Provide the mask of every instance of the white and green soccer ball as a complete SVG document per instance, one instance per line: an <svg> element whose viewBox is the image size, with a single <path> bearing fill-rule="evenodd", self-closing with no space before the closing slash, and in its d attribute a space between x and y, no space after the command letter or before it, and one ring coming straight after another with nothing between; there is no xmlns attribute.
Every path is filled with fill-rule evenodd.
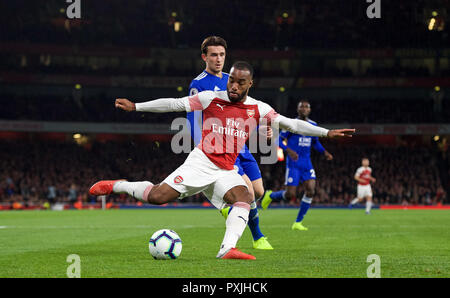
<svg viewBox="0 0 450 298"><path fill-rule="evenodd" d="M182 248L182 242L180 237L175 231L167 229L162 229L155 232L151 237L149 243L149 251L153 258L158 260L165 259L174 259L178 258L181 252Z"/></svg>

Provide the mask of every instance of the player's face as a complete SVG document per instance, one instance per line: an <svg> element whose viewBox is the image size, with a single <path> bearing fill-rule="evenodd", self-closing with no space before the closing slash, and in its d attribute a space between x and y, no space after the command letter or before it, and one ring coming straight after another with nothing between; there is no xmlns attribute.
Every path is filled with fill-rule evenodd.
<svg viewBox="0 0 450 298"><path fill-rule="evenodd" d="M202 53L202 57L206 64L206 67L209 72L215 74L219 74L222 70L224 66L225 59L226 53L225 48L222 46L208 46L208 50L206 55Z"/></svg>
<svg viewBox="0 0 450 298"><path fill-rule="evenodd" d="M368 159L364 158L366 159L362 159L362 166L367 167L368 167L370 163Z"/></svg>
<svg viewBox="0 0 450 298"><path fill-rule="evenodd" d="M249 70L241 70L233 68L230 71L230 75L227 84L227 92L229 99L233 102L238 102L243 101L246 97L248 93L249 89L253 83L251 75Z"/></svg>
<svg viewBox="0 0 450 298"><path fill-rule="evenodd" d="M299 117L304 118L308 117L311 111L310 104L305 102L300 102L298 105L297 110Z"/></svg>

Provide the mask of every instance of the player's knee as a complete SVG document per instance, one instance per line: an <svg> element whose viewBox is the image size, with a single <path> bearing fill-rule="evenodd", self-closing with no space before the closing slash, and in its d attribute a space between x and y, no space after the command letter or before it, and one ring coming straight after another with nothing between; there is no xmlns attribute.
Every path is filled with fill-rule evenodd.
<svg viewBox="0 0 450 298"><path fill-rule="evenodd" d="M254 197L257 198L261 198L264 194L264 188L259 189L258 187L258 189L254 189Z"/></svg>
<svg viewBox="0 0 450 298"><path fill-rule="evenodd" d="M231 190L225 194L224 199L228 204L233 204L237 202L240 202L250 204L254 201L254 197L252 193L249 191L247 187L235 187L237 188Z"/></svg>
<svg viewBox="0 0 450 298"><path fill-rule="evenodd" d="M254 197L258 199L262 197L264 194L264 188L263 183L261 178L254 181L252 181L252 184L254 192Z"/></svg>
<svg viewBox="0 0 450 298"><path fill-rule="evenodd" d="M245 192L235 200L238 202L242 202L246 203L250 205L255 199L253 194L249 191Z"/></svg>
<svg viewBox="0 0 450 298"><path fill-rule="evenodd" d="M250 186L249 188L248 186L248 190L250 197L252 197L254 200L255 196L255 190Z"/></svg>
<svg viewBox="0 0 450 298"><path fill-rule="evenodd" d="M315 194L315 189L309 189L308 191L308 189L305 191L305 195L310 198L312 198Z"/></svg>

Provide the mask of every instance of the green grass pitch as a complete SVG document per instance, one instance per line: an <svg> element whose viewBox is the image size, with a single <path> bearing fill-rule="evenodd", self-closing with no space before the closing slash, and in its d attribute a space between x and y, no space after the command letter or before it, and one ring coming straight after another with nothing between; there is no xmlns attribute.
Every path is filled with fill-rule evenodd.
<svg viewBox="0 0 450 298"><path fill-rule="evenodd" d="M238 244L239 248L256 256L256 261L232 260L219 260L215 258L225 230L224 220L216 209L170 209L51 211L13 211L0 213L0 277L66 277L67 268L70 264L65 260L69 254L79 254L81 262L81 277L164 277L190 278L205 277L228 278L311 277L367 277L367 256L374 253L380 256L381 277L450 277L450 212L445 210L374 210L372 215L366 216L363 210L317 209L311 208L303 224L308 227L308 231L292 231L290 227L297 214L297 209L276 209L260 211L261 228L275 249L271 252L252 249L251 233L247 228ZM163 228L174 229L183 240L183 250L178 260L153 260L148 251L148 241L153 232Z"/></svg>

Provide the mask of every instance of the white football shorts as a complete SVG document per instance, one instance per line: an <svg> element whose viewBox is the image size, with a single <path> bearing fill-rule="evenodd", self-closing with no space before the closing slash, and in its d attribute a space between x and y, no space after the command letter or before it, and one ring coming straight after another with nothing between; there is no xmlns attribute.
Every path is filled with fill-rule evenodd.
<svg viewBox="0 0 450 298"><path fill-rule="evenodd" d="M370 184L366 185L359 185L358 183L357 188L357 197L359 198L372 197L372 191L371 186Z"/></svg>
<svg viewBox="0 0 450 298"><path fill-rule="evenodd" d="M227 204L223 199L224 195L232 188L236 186L247 186L241 175L239 175L236 169L232 170L225 170L220 168L210 161L208 157L199 149L195 148L188 156L184 163L168 176L163 182L167 184L180 193L179 199L193 195L202 192L214 206L220 210Z"/></svg>

